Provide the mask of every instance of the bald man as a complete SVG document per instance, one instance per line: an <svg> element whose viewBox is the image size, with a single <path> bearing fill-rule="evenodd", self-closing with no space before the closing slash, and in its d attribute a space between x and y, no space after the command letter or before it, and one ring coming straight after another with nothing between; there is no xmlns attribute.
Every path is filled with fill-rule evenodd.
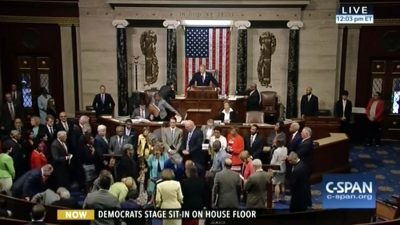
<svg viewBox="0 0 400 225"><path fill-rule="evenodd" d="M232 165L232 161L230 158L226 158L224 164L224 169L216 174L214 179L214 183L212 191L212 202L215 207L223 209L231 208L239 208L239 204L241 189L241 182L240 178L239 173L235 172L231 170Z"/></svg>
<svg viewBox="0 0 400 225"><path fill-rule="evenodd" d="M250 89L248 90L247 103L247 111L257 111L261 110L261 98L258 90L257 89L257 85L258 84L254 83L250 85Z"/></svg>
<svg viewBox="0 0 400 225"><path fill-rule="evenodd" d="M302 96L301 103L301 115L303 118L309 116L318 116L319 108L318 97L312 94L312 89L311 87L307 87L306 90L306 94Z"/></svg>

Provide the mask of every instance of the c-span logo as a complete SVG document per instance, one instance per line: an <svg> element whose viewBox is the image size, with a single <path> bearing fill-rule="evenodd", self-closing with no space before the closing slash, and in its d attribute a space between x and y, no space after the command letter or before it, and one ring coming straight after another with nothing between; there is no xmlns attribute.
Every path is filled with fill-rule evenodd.
<svg viewBox="0 0 400 225"><path fill-rule="evenodd" d="M339 174L333 175L326 175L323 177L322 188L323 208L375 208L376 202L376 190L375 179L373 175L367 175Z"/></svg>

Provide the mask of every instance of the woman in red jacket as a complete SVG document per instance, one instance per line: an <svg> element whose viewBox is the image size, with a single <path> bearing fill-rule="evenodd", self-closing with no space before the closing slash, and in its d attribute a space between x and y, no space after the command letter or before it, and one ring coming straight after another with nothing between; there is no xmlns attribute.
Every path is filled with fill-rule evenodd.
<svg viewBox="0 0 400 225"><path fill-rule="evenodd" d="M47 159L45 155L44 156L44 151L46 147L46 145L44 142L40 142L35 150L32 152L31 157L31 169L38 169L42 167L47 164Z"/></svg>
<svg viewBox="0 0 400 225"><path fill-rule="evenodd" d="M232 166L239 166L241 165L240 154L244 149L244 141L243 137L238 134L238 131L236 127L232 127L230 130L230 132L227 136L227 145L228 143L227 152L229 153L233 156L231 158L232 162Z"/></svg>
<svg viewBox="0 0 400 225"><path fill-rule="evenodd" d="M372 140L375 139L376 148L377 146L378 148L381 144L381 125L383 120L384 106L384 102L381 98L381 94L380 92L376 92L371 99L370 99L366 108L366 115L368 119L369 123L368 141L368 145L372 145Z"/></svg>

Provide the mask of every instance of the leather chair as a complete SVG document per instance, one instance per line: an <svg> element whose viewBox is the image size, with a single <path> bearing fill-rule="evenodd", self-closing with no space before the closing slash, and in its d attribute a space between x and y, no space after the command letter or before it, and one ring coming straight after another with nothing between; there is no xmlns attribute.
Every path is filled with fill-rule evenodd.
<svg viewBox="0 0 400 225"><path fill-rule="evenodd" d="M258 111L250 111L246 112L246 123L264 123L264 112Z"/></svg>
<svg viewBox="0 0 400 225"><path fill-rule="evenodd" d="M261 93L260 91L261 98L261 102L262 110L264 113L265 117L264 121L270 123L275 123L279 117L280 110L278 102L277 93L274 91L262 91Z"/></svg>

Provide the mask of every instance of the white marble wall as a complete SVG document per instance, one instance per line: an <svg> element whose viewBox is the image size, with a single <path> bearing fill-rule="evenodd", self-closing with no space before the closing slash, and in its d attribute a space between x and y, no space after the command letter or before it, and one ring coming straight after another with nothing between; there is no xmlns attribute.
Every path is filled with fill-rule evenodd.
<svg viewBox="0 0 400 225"><path fill-rule="evenodd" d="M300 101L301 97L305 92L306 87L311 86L315 95L319 97L319 109L328 109L332 112L336 98L336 94L338 87L337 82L338 70L337 66L338 54L338 27L335 23L336 1L312 0L310 4L302 12L302 19L304 26L300 31L299 62L299 85L298 100Z"/></svg>
<svg viewBox="0 0 400 225"><path fill-rule="evenodd" d="M64 111L66 112L68 117L75 117L75 102L74 87L73 60L72 43L71 26L61 26L60 29L61 40L62 58L62 71L63 75L64 105Z"/></svg>
<svg viewBox="0 0 400 225"><path fill-rule="evenodd" d="M247 72L248 76L247 83L248 81L248 86L252 83L256 83L258 87L259 91L276 91L279 97L279 100L286 106L287 88L288 57L289 37L289 29L248 29L248 60L247 65L248 67ZM260 48L259 39L260 35L265 32L269 32L273 33L276 39L276 47L275 51L271 57L271 87L261 86L258 77L257 70L257 66L260 55Z"/></svg>
<svg viewBox="0 0 400 225"><path fill-rule="evenodd" d="M81 49L80 53L82 78L81 83L82 90L81 97L81 104L83 108L88 105L91 105L95 94L99 92L99 87L101 84L105 85L107 90L114 98L117 104L117 69L116 46L116 28L111 25L112 21L114 18L113 11L109 5L105 1L89 0L79 1L80 12L80 45ZM118 107L116 104L116 110Z"/></svg>
<svg viewBox="0 0 400 225"><path fill-rule="evenodd" d="M358 27L351 28L351 26L348 30L347 45L346 57L345 84L345 89L349 91L349 99L353 102L353 106L355 106L356 90L357 72L358 56L359 46L359 42L360 28Z"/></svg>
<svg viewBox="0 0 400 225"><path fill-rule="evenodd" d="M129 79L130 87L135 90L135 73L133 61L133 56L140 56L138 63L138 87L137 87L139 91L143 91L153 87L158 88L161 86L166 84L167 80L167 64L166 60L167 50L167 28L127 28L127 39L128 43L127 45L128 63L133 65L129 73L132 74L131 79ZM156 51L156 57L157 55L159 69L158 76L156 83L150 85L146 85L145 78L145 58L140 48L140 38L143 32L147 31L150 30L154 31L157 36Z"/></svg>

